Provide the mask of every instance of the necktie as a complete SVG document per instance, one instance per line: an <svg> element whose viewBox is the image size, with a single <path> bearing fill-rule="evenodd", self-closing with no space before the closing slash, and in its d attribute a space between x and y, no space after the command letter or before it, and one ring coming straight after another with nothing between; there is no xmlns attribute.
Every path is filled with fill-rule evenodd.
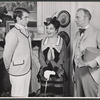
<svg viewBox="0 0 100 100"><path fill-rule="evenodd" d="M79 29L80 35L85 32L86 29L80 29L82 28Z"/></svg>

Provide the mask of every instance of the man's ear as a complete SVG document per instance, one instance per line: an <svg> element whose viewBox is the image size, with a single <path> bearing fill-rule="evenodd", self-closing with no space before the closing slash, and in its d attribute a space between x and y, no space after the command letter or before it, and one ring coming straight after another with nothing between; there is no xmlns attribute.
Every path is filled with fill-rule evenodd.
<svg viewBox="0 0 100 100"><path fill-rule="evenodd" d="M84 18L84 21L88 21L89 19L86 15Z"/></svg>
<svg viewBox="0 0 100 100"><path fill-rule="evenodd" d="M16 17L16 20L19 21L21 19L18 17Z"/></svg>

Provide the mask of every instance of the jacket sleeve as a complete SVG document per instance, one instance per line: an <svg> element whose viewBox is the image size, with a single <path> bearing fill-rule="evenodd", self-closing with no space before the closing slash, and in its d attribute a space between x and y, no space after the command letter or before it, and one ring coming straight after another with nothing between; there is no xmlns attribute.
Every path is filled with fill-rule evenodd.
<svg viewBox="0 0 100 100"><path fill-rule="evenodd" d="M54 72L55 71L57 76L59 77L61 76L59 75L64 73L63 63L64 64L65 55L66 53L65 52L66 48L65 50L66 46L64 40L63 43L59 56L59 59L57 63L53 60L55 64L54 68Z"/></svg>
<svg viewBox="0 0 100 100"><path fill-rule="evenodd" d="M57 63L58 66L60 66L64 63L65 53L66 55L65 51L66 53L65 49L66 51L66 46L64 41L63 40L63 44L60 52L59 59Z"/></svg>
<svg viewBox="0 0 100 100"><path fill-rule="evenodd" d="M11 32L7 33L7 34L5 38L6 43L5 44L3 56L4 63L7 70L8 70L12 59L13 54L17 45L17 39L16 35L12 32Z"/></svg>
<svg viewBox="0 0 100 100"><path fill-rule="evenodd" d="M47 64L46 64L44 55L42 50L41 49L40 47L39 50L38 57L40 65L41 66L37 75L38 81L40 81L40 77L44 76L44 72L47 68Z"/></svg>
<svg viewBox="0 0 100 100"><path fill-rule="evenodd" d="M97 46L99 50L100 48L100 32L99 30L97 37ZM94 59L96 60L96 61L99 65L100 67L100 55Z"/></svg>
<svg viewBox="0 0 100 100"><path fill-rule="evenodd" d="M39 57L38 55L40 64L42 67L46 67L47 65L45 61L45 58L42 50L41 49L40 47L39 52Z"/></svg>

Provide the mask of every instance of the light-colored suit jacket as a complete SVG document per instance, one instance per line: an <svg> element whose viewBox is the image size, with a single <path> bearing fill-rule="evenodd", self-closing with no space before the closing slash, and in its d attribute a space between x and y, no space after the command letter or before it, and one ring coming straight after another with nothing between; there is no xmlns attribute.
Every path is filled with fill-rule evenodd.
<svg viewBox="0 0 100 100"><path fill-rule="evenodd" d="M86 31L85 32L80 44L80 49L82 53L87 47L91 47L98 48L100 49L100 31L92 26L90 25ZM96 83L97 82L99 85L100 81L99 83L100 79L99 81L100 75L100 68L95 68L97 69L89 69L90 72L92 76ZM75 53L75 49L77 41L77 40L80 35L79 30L76 34L75 39L73 45L73 50L72 61L73 61ZM100 67L100 56L99 56L96 58L95 59L99 65Z"/></svg>
<svg viewBox="0 0 100 100"><path fill-rule="evenodd" d="M3 56L4 62L6 69L8 69L9 73L9 74L17 76L15 75L23 75L29 72L30 71L31 59L31 39L29 34L28 33L26 34L25 30L24 30L16 24L15 23L15 27L10 30L7 34L5 40L6 40L6 44L5 44Z"/></svg>

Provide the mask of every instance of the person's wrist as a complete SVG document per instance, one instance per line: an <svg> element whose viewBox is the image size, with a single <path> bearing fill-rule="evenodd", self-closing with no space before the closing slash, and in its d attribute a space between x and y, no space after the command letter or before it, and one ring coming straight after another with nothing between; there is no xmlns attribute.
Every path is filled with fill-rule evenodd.
<svg viewBox="0 0 100 100"><path fill-rule="evenodd" d="M98 68L99 64L98 63L95 59L96 65Z"/></svg>
<svg viewBox="0 0 100 100"><path fill-rule="evenodd" d="M98 66L98 64L96 60L94 60L90 62L89 65L91 68L94 68Z"/></svg>

